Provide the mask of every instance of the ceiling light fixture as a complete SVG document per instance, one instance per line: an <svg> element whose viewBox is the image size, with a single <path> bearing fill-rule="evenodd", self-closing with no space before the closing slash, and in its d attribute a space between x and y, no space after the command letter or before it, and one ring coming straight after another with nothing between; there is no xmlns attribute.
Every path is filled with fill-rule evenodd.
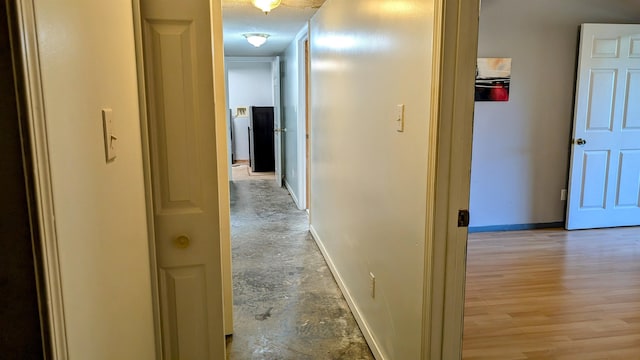
<svg viewBox="0 0 640 360"><path fill-rule="evenodd" d="M249 43L255 47L259 47L265 43L266 43L267 39L270 35L269 34L259 33L251 33L249 34L243 34L243 35L247 40Z"/></svg>
<svg viewBox="0 0 640 360"><path fill-rule="evenodd" d="M256 7L260 9L266 14L267 14L272 10L279 6L281 2L281 0L251 0L252 4Z"/></svg>

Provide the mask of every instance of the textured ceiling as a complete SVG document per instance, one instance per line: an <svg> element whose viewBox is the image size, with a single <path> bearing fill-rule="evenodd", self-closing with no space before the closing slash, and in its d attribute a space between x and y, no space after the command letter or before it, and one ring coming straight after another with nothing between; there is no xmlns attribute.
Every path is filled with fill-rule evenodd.
<svg viewBox="0 0 640 360"><path fill-rule="evenodd" d="M295 37L298 32L324 2L326 0L283 0L281 5L266 15L260 10L254 7L249 0L222 0L223 16L223 29L225 49L225 56L270 56L282 53ZM251 46L241 34L246 33L266 33L270 35L267 43L259 48Z"/></svg>

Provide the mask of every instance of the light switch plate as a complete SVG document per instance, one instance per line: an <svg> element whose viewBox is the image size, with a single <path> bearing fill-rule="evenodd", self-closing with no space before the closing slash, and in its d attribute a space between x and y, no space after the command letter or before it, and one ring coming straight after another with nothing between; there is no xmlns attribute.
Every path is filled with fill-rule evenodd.
<svg viewBox="0 0 640 360"><path fill-rule="evenodd" d="M115 128L113 119L112 114L112 109L108 108L104 108L102 111L103 128L104 136L105 152L106 162L111 162L116 159L117 154L116 150L117 142L117 138L115 135Z"/></svg>
<svg viewBox="0 0 640 360"><path fill-rule="evenodd" d="M405 108L404 104L399 104L397 105L396 126L396 130L399 132L404 132L404 108Z"/></svg>

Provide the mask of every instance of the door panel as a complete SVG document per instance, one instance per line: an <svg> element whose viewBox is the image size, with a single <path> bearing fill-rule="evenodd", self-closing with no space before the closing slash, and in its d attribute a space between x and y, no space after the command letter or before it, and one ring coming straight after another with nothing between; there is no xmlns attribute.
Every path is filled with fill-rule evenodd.
<svg viewBox="0 0 640 360"><path fill-rule="evenodd" d="M640 188L635 180L640 178L640 150L622 150L620 156L620 173L618 177L619 182L617 188L618 189L616 201L616 207L640 207Z"/></svg>
<svg viewBox="0 0 640 360"><path fill-rule="evenodd" d="M208 331L206 317L201 315L206 313L207 304L206 287L206 270L204 266L192 266L190 267L166 268L160 270L160 279L163 298L169 300L165 309L167 313L165 319L167 319L166 329L169 333L168 337L172 343L168 348L172 353L165 354L171 359L206 359L208 351L206 335Z"/></svg>
<svg viewBox="0 0 640 360"><path fill-rule="evenodd" d="M154 75L156 90L154 94L154 104L161 104L156 109L152 133L157 152L157 163L158 175L154 180L159 191L156 192L156 203L158 213L201 211L199 206L202 202L201 186L199 182L201 178L200 170L196 161L198 153L195 130L197 125L194 112L195 104L190 104L194 98L194 58L190 45L193 40L193 24L186 22L148 21L146 29L151 39L150 56L154 61ZM175 89L182 89L182 91L172 91Z"/></svg>
<svg viewBox="0 0 640 360"><path fill-rule="evenodd" d="M631 38L631 43L629 55L630 58L640 58L640 38Z"/></svg>
<svg viewBox="0 0 640 360"><path fill-rule="evenodd" d="M224 359L224 344L219 210L215 122L225 120L215 118L210 9L209 0L188 0L179 2L167 0L142 0L141 5L151 165L154 205L154 212L163 344L163 351L165 359Z"/></svg>
<svg viewBox="0 0 640 360"><path fill-rule="evenodd" d="M640 70L629 70L627 82L628 84L627 95L625 101L624 119L623 126L623 130L640 130Z"/></svg>
<svg viewBox="0 0 640 360"><path fill-rule="evenodd" d="M606 176L609 165L609 151L585 151L584 155L582 196L581 209L604 209L606 201Z"/></svg>
<svg viewBox="0 0 640 360"><path fill-rule="evenodd" d="M600 37L600 35L597 35L592 38L593 39L592 58L617 58L619 54L620 41L617 37L609 38L608 39L608 35L604 35L604 37Z"/></svg>
<svg viewBox="0 0 640 360"><path fill-rule="evenodd" d="M576 96L576 104L572 146L566 228L571 229L640 225L640 106L640 25L586 24L582 26Z"/></svg>
<svg viewBox="0 0 640 360"><path fill-rule="evenodd" d="M617 74L616 69L606 69L602 70L594 70L591 74L591 84L589 102L590 104L587 115L588 119L587 124L587 131L602 130L610 131L613 120L613 113L615 97L615 86Z"/></svg>

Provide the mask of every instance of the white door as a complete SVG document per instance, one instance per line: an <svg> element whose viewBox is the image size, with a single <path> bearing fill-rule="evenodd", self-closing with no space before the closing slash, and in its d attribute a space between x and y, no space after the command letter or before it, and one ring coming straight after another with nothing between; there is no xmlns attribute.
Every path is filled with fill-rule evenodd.
<svg viewBox="0 0 640 360"><path fill-rule="evenodd" d="M251 168L253 171L255 164L255 154L254 139L253 134L254 136L253 121L253 106L248 107L248 126L248 136L249 153Z"/></svg>
<svg viewBox="0 0 640 360"><path fill-rule="evenodd" d="M214 105L214 79L213 75L211 10L209 0L141 0L141 10L149 133L157 257L164 359L204 359L217 360L225 358L221 262L220 219L217 168L216 121L225 122L223 116L216 117L216 106L226 106L222 103Z"/></svg>
<svg viewBox="0 0 640 360"><path fill-rule="evenodd" d="M287 129L282 128L281 115L280 70L280 57L274 57L272 64L273 93L274 113L274 140L275 162L275 175L278 186L282 187L283 173L283 134Z"/></svg>
<svg viewBox="0 0 640 360"><path fill-rule="evenodd" d="M576 229L640 225L640 25L582 24L577 82L575 115L572 144L566 229Z"/></svg>

